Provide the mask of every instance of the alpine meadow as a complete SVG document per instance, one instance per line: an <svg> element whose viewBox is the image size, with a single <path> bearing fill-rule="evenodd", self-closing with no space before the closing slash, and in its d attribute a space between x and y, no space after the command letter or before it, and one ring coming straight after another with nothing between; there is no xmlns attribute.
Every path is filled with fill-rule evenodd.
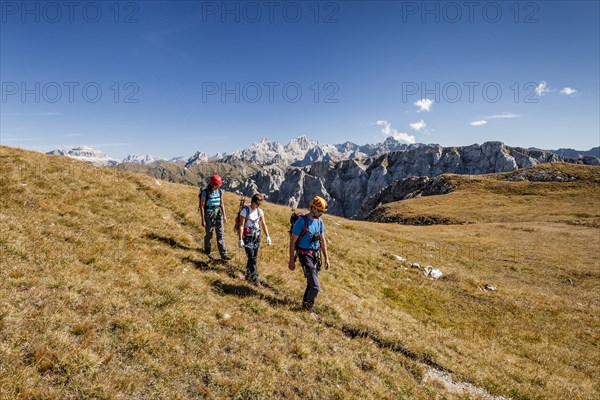
<svg viewBox="0 0 600 400"><path fill-rule="evenodd" d="M245 254L235 247L233 228L238 197L227 191L224 196L227 212L226 240L233 260L227 263L210 260L202 251L203 232L197 210L198 188L88 164L76 160L2 146L0 154L1 223L0 250L0 398L5 399L448 399L595 399L600 391L600 267L600 166L550 163L506 173L473 176L444 175L455 187L449 194L408 199L380 206L379 219L392 221L399 216L443 220L448 223L423 226L357 221L325 214L331 269L323 270L316 318L299 307L306 280L300 271L287 270L290 208L269 203L263 205L274 245L261 247L258 267L265 285L258 289L244 280ZM562 182L519 179L539 175L567 177ZM437 280L424 273L437 268L444 274Z"/></svg>

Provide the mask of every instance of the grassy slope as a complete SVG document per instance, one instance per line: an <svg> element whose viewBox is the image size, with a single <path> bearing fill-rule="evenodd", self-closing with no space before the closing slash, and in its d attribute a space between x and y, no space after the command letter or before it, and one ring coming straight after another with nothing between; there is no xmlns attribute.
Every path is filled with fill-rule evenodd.
<svg viewBox="0 0 600 400"><path fill-rule="evenodd" d="M168 180L170 182L189 184L196 186L200 183L204 185L212 175L218 174L229 180L240 181L244 181L246 177L255 173L259 167L249 163L238 163L234 165L225 163L205 162L186 168L182 165L178 165L171 162L166 162L161 161L145 165L134 164L130 163L126 164L119 164L114 167L117 170L123 172L135 172L145 174L160 179Z"/></svg>
<svg viewBox="0 0 600 400"><path fill-rule="evenodd" d="M589 166L561 163L535 165L531 170L553 174L564 176L577 176L578 180L571 182L539 182L509 181L508 178L521 172L517 171L511 173L469 176L461 175L446 175L456 190L445 196L432 196L391 203L383 206L387 215L418 216L426 215L460 221L479 222L559 222L600 227L600 196L596 193L600 185L600 168Z"/></svg>
<svg viewBox="0 0 600 400"><path fill-rule="evenodd" d="M241 398L436 398L467 398L445 392L439 385L421 382L424 362L450 369L456 378L476 384L496 394L521 398L588 399L598 393L600 331L598 294L599 284L599 230L592 226L567 224L556 221L599 218L598 183L581 188L589 202L572 204L555 195L548 204L535 205L547 195L533 200L528 212L513 214L457 191L449 195L411 200L411 209L452 211L471 221L478 211L482 222L474 225L415 227L357 222L326 216L333 269L321 273L323 290L316 305L322 316L319 322L297 308L305 285L301 272L286 270L289 209L268 203L264 207L275 245L263 248L258 269L270 288L255 290L241 279L245 258L237 248L232 266L212 263L200 252L201 232L196 212L197 192L193 187L159 182L146 176L93 167L74 160L1 147L0 276L0 397L5 398ZM435 282L400 264L392 255L441 268L445 278ZM529 196L497 196L507 210ZM237 198L227 193L230 223ZM498 287L497 292L484 292L477 288L488 282ZM228 244L235 244L232 229L227 227ZM560 194L565 184L547 184ZM552 216L552 209L562 210L560 216ZM504 216L501 224L492 214Z"/></svg>

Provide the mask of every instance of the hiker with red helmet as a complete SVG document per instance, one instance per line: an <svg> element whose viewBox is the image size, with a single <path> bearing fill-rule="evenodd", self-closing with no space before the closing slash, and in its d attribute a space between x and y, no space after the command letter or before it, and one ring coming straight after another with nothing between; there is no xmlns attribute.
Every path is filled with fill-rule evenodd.
<svg viewBox="0 0 600 400"><path fill-rule="evenodd" d="M313 307L320 288L318 274L321 267L321 254L322 252L325 269L328 269L330 265L328 257L327 247L327 243L325 239L325 228L321 216L327 209L327 203L321 196L315 196L310 203L310 213L299 216L292 228L291 233L289 251L289 270L295 270L295 257L299 258L307 282L307 286L303 298L303 307L310 312L314 313Z"/></svg>
<svg viewBox="0 0 600 400"><path fill-rule="evenodd" d="M227 261L232 259L227 253L224 238L224 225L227 221L224 203L222 200L223 192L220 188L222 184L222 178L218 175L213 175L208 186L200 192L199 199L199 208L202 226L205 228L204 251L211 258L211 242L214 229L216 232L218 250L222 259Z"/></svg>

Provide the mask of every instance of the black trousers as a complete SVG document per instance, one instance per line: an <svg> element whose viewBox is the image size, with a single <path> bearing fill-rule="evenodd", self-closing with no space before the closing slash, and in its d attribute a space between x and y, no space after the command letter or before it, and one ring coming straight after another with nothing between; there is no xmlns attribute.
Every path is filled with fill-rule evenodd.
<svg viewBox="0 0 600 400"><path fill-rule="evenodd" d="M311 255L305 254L299 254L299 259L303 269L305 278L307 279L307 286L304 295L303 299L303 303L305 307L312 307L317 297L320 288L319 277L318 279L319 268L315 254Z"/></svg>
<svg viewBox="0 0 600 400"><path fill-rule="evenodd" d="M255 282L259 282L259 277L257 269L257 258L260 245L260 236L244 235L244 241L246 254L248 258L247 264L247 268L245 276L246 278Z"/></svg>

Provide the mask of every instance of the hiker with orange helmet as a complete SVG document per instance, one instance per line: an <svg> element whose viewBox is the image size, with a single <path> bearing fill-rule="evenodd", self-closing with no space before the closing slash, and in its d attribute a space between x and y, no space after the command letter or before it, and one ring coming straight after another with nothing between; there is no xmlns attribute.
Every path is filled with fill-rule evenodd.
<svg viewBox="0 0 600 400"><path fill-rule="evenodd" d="M223 192L220 188L222 184L222 178L218 175L213 175L210 180L209 184L205 189L200 192L199 199L199 208L202 226L205 228L204 251L211 258L211 242L214 229L216 231L218 250L223 260L231 260L231 258L227 253L224 238L224 225L227 221L224 203L222 200Z"/></svg>
<svg viewBox="0 0 600 400"><path fill-rule="evenodd" d="M310 212L299 217L295 222L292 228L291 233L289 251L289 270L295 270L295 257L299 258L307 282L307 286L303 298L303 307L312 313L315 313L313 307L320 288L318 274L321 267L321 254L322 252L325 269L328 269L330 265L327 249L327 243L325 239L325 228L321 216L327 209L327 203L321 196L315 196L310 203Z"/></svg>

